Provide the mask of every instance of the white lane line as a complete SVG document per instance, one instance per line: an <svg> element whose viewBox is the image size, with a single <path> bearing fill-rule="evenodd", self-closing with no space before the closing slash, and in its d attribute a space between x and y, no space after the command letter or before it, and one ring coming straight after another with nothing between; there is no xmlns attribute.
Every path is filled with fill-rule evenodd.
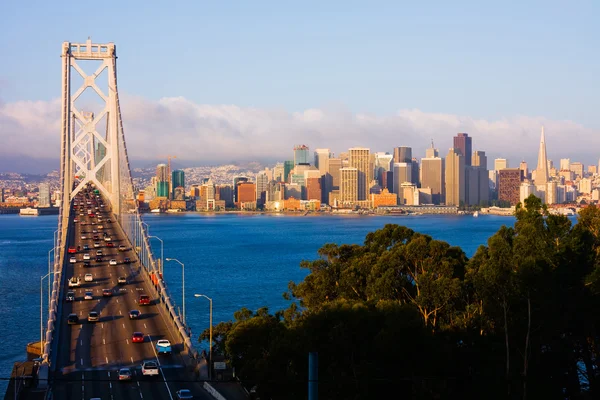
<svg viewBox="0 0 600 400"><path fill-rule="evenodd" d="M119 314L122 315L122 311L120 310L119 309Z"/></svg>
<svg viewBox="0 0 600 400"><path fill-rule="evenodd" d="M106 343L104 337L103 340L103 345L107 344Z"/></svg>
<svg viewBox="0 0 600 400"><path fill-rule="evenodd" d="M150 339L150 344L152 348L156 358L157 363L159 367L159 369L163 378L163 380L167 389L171 400L173 400L173 397L163 371L161 367L160 361L151 337L151 335L148 335L149 341Z"/></svg>
<svg viewBox="0 0 600 400"><path fill-rule="evenodd" d="M120 300L116 299L116 302L119 303L119 301Z"/></svg>
<svg viewBox="0 0 600 400"><path fill-rule="evenodd" d="M82 398L84 398L85 392L84 378L84 374L82 371Z"/></svg>
<svg viewBox="0 0 600 400"><path fill-rule="evenodd" d="M125 330L125 327L124 322L122 325Z"/></svg>
<svg viewBox="0 0 600 400"><path fill-rule="evenodd" d="M126 341L129 346L129 342L127 338Z"/></svg>
<svg viewBox="0 0 600 400"><path fill-rule="evenodd" d="M105 357L106 361L106 364L108 364L108 359L109 358Z"/></svg>
<svg viewBox="0 0 600 400"><path fill-rule="evenodd" d="M102 322L101 326L102 330L104 328L104 324Z"/></svg>
<svg viewBox="0 0 600 400"><path fill-rule="evenodd" d="M133 363L133 357L129 357L131 358L131 362ZM139 380L137 383L139 387Z"/></svg>
<svg viewBox="0 0 600 400"><path fill-rule="evenodd" d="M83 346L82 340L80 340L80 345Z"/></svg>
<svg viewBox="0 0 600 400"><path fill-rule="evenodd" d="M147 327L145 323L144 324L144 328L147 329Z"/></svg>
<svg viewBox="0 0 600 400"><path fill-rule="evenodd" d="M81 357L80 361L80 365L83 365L83 360Z"/></svg>

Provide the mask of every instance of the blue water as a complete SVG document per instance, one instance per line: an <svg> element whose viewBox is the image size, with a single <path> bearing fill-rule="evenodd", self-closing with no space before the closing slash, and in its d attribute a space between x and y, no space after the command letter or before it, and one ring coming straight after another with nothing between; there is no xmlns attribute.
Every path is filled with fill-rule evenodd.
<svg viewBox="0 0 600 400"><path fill-rule="evenodd" d="M326 243L362 243L367 233L383 227L387 223L400 224L462 248L469 257L503 225L513 226L514 218L483 215L478 218L467 216L310 216L254 215L147 214L143 217L150 227L150 234L160 237L164 242L164 257L176 258L185 264L187 322L195 336L209 326L209 305L206 299L193 297L194 293L201 293L213 298L213 310L214 324L234 318L232 314L243 306L253 310L266 305L272 311L286 308L288 303L281 295L287 290L288 281L301 281L308 272L299 267L300 261L315 259L319 248ZM9 377L13 362L24 359L26 343L39 340L39 315L40 277L47 273L48 250L52 247L53 233L57 228L57 216L23 217L16 215L1 215L0 220L0 337L4 344L0 357L0 378ZM182 267L174 262L166 262L164 277L177 305L181 305ZM156 256L160 257L160 241L152 240ZM5 392L6 383L0 380L0 397Z"/></svg>

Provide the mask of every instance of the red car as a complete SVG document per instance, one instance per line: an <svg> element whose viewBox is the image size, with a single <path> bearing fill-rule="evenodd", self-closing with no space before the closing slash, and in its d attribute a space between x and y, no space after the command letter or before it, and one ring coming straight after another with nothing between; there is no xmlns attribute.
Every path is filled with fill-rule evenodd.
<svg viewBox="0 0 600 400"><path fill-rule="evenodd" d="M106 247L114 247L114 244L112 242L108 242L106 245Z"/></svg>
<svg viewBox="0 0 600 400"><path fill-rule="evenodd" d="M132 338L132 342L137 343L143 343L144 341L144 334L141 332L134 332Z"/></svg>
<svg viewBox="0 0 600 400"><path fill-rule="evenodd" d="M71 254L75 254L76 252L76 248L74 247L69 247L68 249L68 253Z"/></svg>
<svg viewBox="0 0 600 400"><path fill-rule="evenodd" d="M139 299L139 305L149 305L150 303L150 297L147 295L141 295Z"/></svg>
<svg viewBox="0 0 600 400"><path fill-rule="evenodd" d="M111 294L113 294L111 289L103 289L103 296L108 297L113 295Z"/></svg>

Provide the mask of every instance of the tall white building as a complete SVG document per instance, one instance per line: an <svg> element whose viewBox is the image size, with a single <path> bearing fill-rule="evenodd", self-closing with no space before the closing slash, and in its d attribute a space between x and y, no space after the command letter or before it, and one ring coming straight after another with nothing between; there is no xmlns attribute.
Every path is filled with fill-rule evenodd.
<svg viewBox="0 0 600 400"><path fill-rule="evenodd" d="M50 207L51 205L50 191L49 184L47 183L40 183L39 188L38 207Z"/></svg>
<svg viewBox="0 0 600 400"><path fill-rule="evenodd" d="M366 148L357 148L359 147L349 149L349 167L357 169L357 179L358 201L364 201L369 199L369 184L372 178L372 170L370 160L370 149Z"/></svg>
<svg viewBox="0 0 600 400"><path fill-rule="evenodd" d="M503 169L509 168L508 160L504 158L498 158L494 160L494 170L497 172Z"/></svg>

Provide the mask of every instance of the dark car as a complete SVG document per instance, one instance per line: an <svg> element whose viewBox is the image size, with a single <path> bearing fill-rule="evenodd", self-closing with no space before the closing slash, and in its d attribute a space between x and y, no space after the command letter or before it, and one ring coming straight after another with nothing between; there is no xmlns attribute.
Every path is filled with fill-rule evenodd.
<svg viewBox="0 0 600 400"><path fill-rule="evenodd" d="M132 319L137 319L141 316L141 312L138 310L131 310L129 313L129 318Z"/></svg>
<svg viewBox="0 0 600 400"><path fill-rule="evenodd" d="M89 246L88 244L84 244L83 246L83 250L85 251L89 250Z"/></svg>
<svg viewBox="0 0 600 400"><path fill-rule="evenodd" d="M131 263L131 259L129 257L125 257L123 261L124 264L129 264Z"/></svg>
<svg viewBox="0 0 600 400"><path fill-rule="evenodd" d="M73 302L75 299L75 295L74 291L68 291L66 297L65 296L65 301L69 302Z"/></svg>
<svg viewBox="0 0 600 400"><path fill-rule="evenodd" d="M113 295L113 293L111 289L103 289L103 296L108 297Z"/></svg>
<svg viewBox="0 0 600 400"><path fill-rule="evenodd" d="M100 262L102 261L102 257L100 256L96 256L95 259L96 262Z"/></svg>
<svg viewBox="0 0 600 400"><path fill-rule="evenodd" d="M67 321L68 325L78 324L79 323L79 319L77 315L73 313L68 315Z"/></svg>

